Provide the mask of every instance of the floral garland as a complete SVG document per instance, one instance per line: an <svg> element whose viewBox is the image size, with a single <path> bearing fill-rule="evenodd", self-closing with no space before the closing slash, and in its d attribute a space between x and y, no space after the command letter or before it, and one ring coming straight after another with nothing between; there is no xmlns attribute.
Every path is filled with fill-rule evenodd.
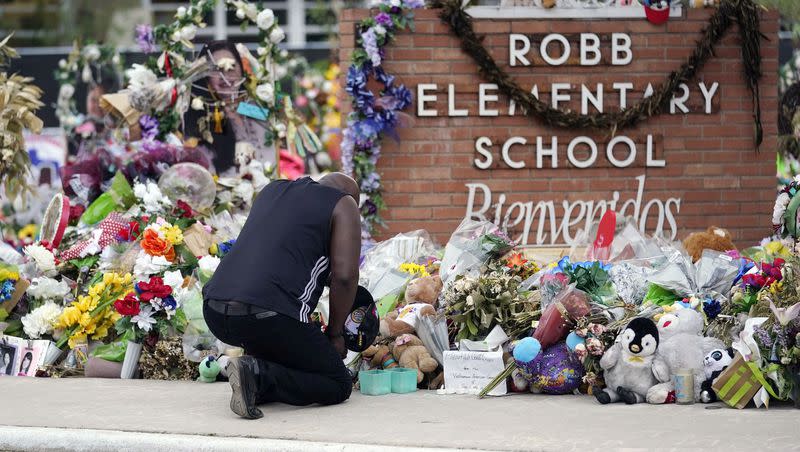
<svg viewBox="0 0 800 452"><path fill-rule="evenodd" d="M174 82L167 85L171 92L167 103L158 106L141 118L143 129L154 131L159 139L178 129L183 115L190 106L189 96L190 90L185 78L190 78L193 67L183 56L185 50L192 51L194 47L193 41L199 28L207 27L204 18L212 12L218 0L192 0L188 7L178 7L174 22L152 28L147 25L137 26L137 40L141 49L146 53L160 52L158 57L151 57L145 67L134 65L135 70L131 84L133 89L156 82L156 74ZM271 63L283 54L277 45L285 39L285 33L278 24L274 12L268 8L261 8L244 0L224 0L227 8L235 12L245 29L250 23L259 29L256 57L247 52L245 47L238 46L248 78L245 88L262 107L268 110L275 108L278 94ZM271 143L280 128L274 123L272 130L267 131L266 142ZM205 109L201 98L190 101L193 109Z"/></svg>
<svg viewBox="0 0 800 452"><path fill-rule="evenodd" d="M79 74L81 82L91 85L97 85L101 76L101 72L104 67L111 67L120 83L124 80L122 59L115 46L90 43L81 48L76 41L67 59L61 59L55 72L55 78L59 85L58 95L55 112L61 127L68 136L72 134L73 130L84 121L84 116L78 112L74 96Z"/></svg>
<svg viewBox="0 0 800 452"><path fill-rule="evenodd" d="M346 91L352 98L353 111L349 115L341 146L343 171L354 176L360 186L362 194L361 212L367 231L372 232L376 224L384 225L379 213L385 206L382 196L380 177L375 168L380 155L380 143L385 135L398 139L396 132L399 112L411 105L412 98L410 90L401 84L395 85L395 77L385 72L381 66L385 53L384 49L394 38L397 31L413 28L413 10L424 7L424 0L373 0L373 6L377 6L378 12L375 16L362 20L358 27L357 49L353 53L351 65L347 73ZM370 76L383 85L378 99L367 87Z"/></svg>

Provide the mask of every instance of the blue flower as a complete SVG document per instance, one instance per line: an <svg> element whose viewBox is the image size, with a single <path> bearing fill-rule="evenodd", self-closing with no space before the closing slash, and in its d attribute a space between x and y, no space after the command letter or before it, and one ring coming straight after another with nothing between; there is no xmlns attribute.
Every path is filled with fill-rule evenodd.
<svg viewBox="0 0 800 452"><path fill-rule="evenodd" d="M161 305L164 309L169 311L173 311L177 309L177 302L174 298L174 297L170 295L166 297L161 299Z"/></svg>
<svg viewBox="0 0 800 452"><path fill-rule="evenodd" d="M381 179L379 174L374 172L369 174L364 178L362 180L360 185L361 191L367 193L377 191L380 187L380 181Z"/></svg>
<svg viewBox="0 0 800 452"><path fill-rule="evenodd" d="M721 304L718 300L706 299L703 305L703 309L706 315L710 319L715 319L721 312L722 308Z"/></svg>
<svg viewBox="0 0 800 452"><path fill-rule="evenodd" d="M11 298L15 290L15 281L7 279L0 285L0 302L5 301Z"/></svg>

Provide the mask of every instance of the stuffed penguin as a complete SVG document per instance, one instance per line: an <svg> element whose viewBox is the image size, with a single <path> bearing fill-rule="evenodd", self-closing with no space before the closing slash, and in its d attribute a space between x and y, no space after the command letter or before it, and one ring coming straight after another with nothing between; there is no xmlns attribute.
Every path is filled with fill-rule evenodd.
<svg viewBox="0 0 800 452"><path fill-rule="evenodd" d="M634 318L619 335L615 344L605 352L599 363L604 372L604 377L607 387L601 390L596 388L593 392L596 398L601 404L615 403L621 400L628 404L644 402L648 389L658 383L652 371L653 359L659 343L659 335L657 327L652 320L645 318Z"/></svg>
<svg viewBox="0 0 800 452"><path fill-rule="evenodd" d="M713 383L726 368L730 365L734 358L734 352L732 348L726 349L715 349L708 353L704 358L704 368L706 376L706 380L702 383L700 396L700 400L704 403L711 403L717 401L717 397L715 392L712 388Z"/></svg>

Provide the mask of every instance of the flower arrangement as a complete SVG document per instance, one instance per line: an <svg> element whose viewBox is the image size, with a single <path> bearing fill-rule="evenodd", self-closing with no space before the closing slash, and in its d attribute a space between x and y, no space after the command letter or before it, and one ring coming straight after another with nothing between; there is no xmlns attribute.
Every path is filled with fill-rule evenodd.
<svg viewBox="0 0 800 452"><path fill-rule="evenodd" d="M51 336L54 332L54 326L63 312L63 307L51 301L48 301L30 312L21 319L23 330L26 336L31 339L40 339L46 336Z"/></svg>
<svg viewBox="0 0 800 452"><path fill-rule="evenodd" d="M418 264L412 263L404 263L400 265L399 271L406 273L414 277L425 277L430 276L427 270L426 266Z"/></svg>
<svg viewBox="0 0 800 452"><path fill-rule="evenodd" d="M511 253L506 259L503 259L503 263L511 272L520 277L523 281L532 276L540 271L540 267L534 262L528 260L523 257L522 253Z"/></svg>
<svg viewBox="0 0 800 452"><path fill-rule="evenodd" d="M86 295L82 295L63 310L54 324L54 328L64 330L63 334L57 343L58 348L63 348L66 343L73 349L78 343L87 339L102 339L108 335L109 330L119 318L119 314L111 307L114 302L133 290L131 274L120 275L115 273L106 273L102 275L101 280L90 287Z"/></svg>
<svg viewBox="0 0 800 452"><path fill-rule="evenodd" d="M81 48L80 43L74 42L72 50L66 59L61 59L55 72L55 78L59 85L58 94L55 111L61 127L68 136L72 135L74 129L82 123L84 119L83 115L78 112L74 96L80 73L80 81L91 86L99 84L99 79L104 68L110 68L121 84L123 77L123 65L121 56L113 45L101 45L91 42Z"/></svg>
<svg viewBox="0 0 800 452"><path fill-rule="evenodd" d="M341 145L343 171L354 176L359 183L364 198L360 208L367 230L371 232L376 224L383 225L379 211L385 207L382 196L380 178L376 170L380 152L380 144L385 135L397 138L395 130L398 124L398 114L411 104L411 92L402 84L396 85L394 76L387 74L381 66L385 46L392 41L399 30L413 29L413 10L425 6L422 0L379 0L372 3L377 9L377 14L362 21L358 26L357 49L353 52L352 63L348 70L346 80L346 91L352 98L352 111L348 117ZM371 76L383 85L378 100L366 86Z"/></svg>
<svg viewBox="0 0 800 452"><path fill-rule="evenodd" d="M0 304L10 299L13 295L16 287L16 283L20 278L19 272L16 266L0 263Z"/></svg>
<svg viewBox="0 0 800 452"><path fill-rule="evenodd" d="M781 268L785 265L785 260L781 258L777 258L771 263L762 262L759 266L748 273L742 276L738 287L732 290L731 300L734 313L748 313L752 307L756 304L760 293L765 290L775 293L775 290L781 287L783 277Z"/></svg>
<svg viewBox="0 0 800 452"><path fill-rule="evenodd" d="M120 317L115 326L117 333L121 335L128 331L133 332L137 342L141 342L148 336L164 337L171 329L182 330L185 326L185 319L182 313L179 301L175 298L173 286L165 283L164 279L155 276L146 281L140 281L135 286L135 291L127 294L123 297L114 301L114 308ZM173 282L179 288L183 281L182 277L177 281Z"/></svg>

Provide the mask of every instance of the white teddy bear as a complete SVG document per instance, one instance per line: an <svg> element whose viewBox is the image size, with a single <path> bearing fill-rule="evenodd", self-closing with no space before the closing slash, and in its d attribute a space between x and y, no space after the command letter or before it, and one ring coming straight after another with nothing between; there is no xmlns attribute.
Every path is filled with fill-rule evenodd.
<svg viewBox="0 0 800 452"><path fill-rule="evenodd" d="M667 403L674 394L675 387L672 378L678 370L688 370L694 375L694 401L700 401L701 387L706 378L705 373L704 358L711 350L725 348L723 342L715 338L703 337L704 320L702 315L693 309L680 307L659 318L658 325L660 342L653 365L653 372L661 383L654 386L648 390L646 398L648 403L655 404Z"/></svg>

